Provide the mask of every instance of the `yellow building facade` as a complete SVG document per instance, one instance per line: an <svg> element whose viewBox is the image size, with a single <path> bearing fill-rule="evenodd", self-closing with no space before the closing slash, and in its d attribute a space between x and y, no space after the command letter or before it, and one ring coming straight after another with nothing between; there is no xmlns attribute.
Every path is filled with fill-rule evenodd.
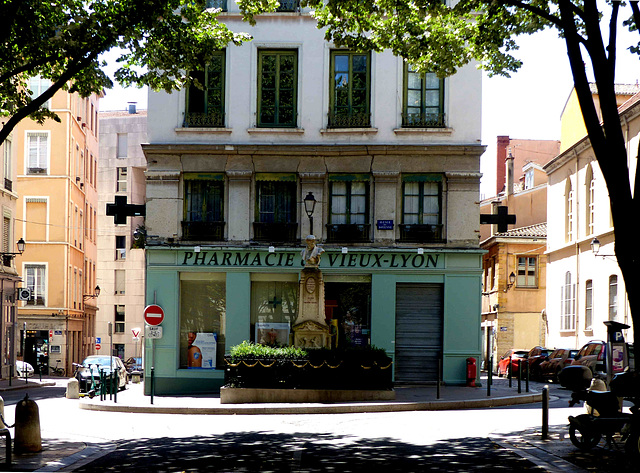
<svg viewBox="0 0 640 473"><path fill-rule="evenodd" d="M19 197L16 213L16 238L23 237L27 245L24 254L16 257L16 267L23 280L22 287L29 290L30 298L18 304L18 318L19 339L18 356L46 374L50 367L62 368L70 375L73 362L81 362L86 355L94 353L95 345L97 231L98 95L85 98L59 90L46 106L58 114L60 121L47 120L41 125L29 119L23 120L16 128L14 136L17 158L17 190ZM42 78L41 90L48 86Z"/></svg>

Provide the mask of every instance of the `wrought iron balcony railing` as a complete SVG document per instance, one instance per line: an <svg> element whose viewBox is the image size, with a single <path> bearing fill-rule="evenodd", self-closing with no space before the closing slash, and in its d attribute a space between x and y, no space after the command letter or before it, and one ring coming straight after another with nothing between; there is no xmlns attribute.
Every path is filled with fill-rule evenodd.
<svg viewBox="0 0 640 473"><path fill-rule="evenodd" d="M224 127L224 114L213 112L206 113L196 112L185 112L184 128L192 127L193 128L203 128Z"/></svg>
<svg viewBox="0 0 640 473"><path fill-rule="evenodd" d="M262 242L281 243L293 242L297 241L297 231L298 223L275 223L253 222L254 234L254 240Z"/></svg>
<svg viewBox="0 0 640 473"><path fill-rule="evenodd" d="M446 127L445 118L445 113L439 113L435 114L429 113L405 114L402 115L402 127L429 128L442 128Z"/></svg>
<svg viewBox="0 0 640 473"><path fill-rule="evenodd" d="M423 243L438 242L442 242L442 232L443 224L399 224L400 232L400 241L405 242Z"/></svg>
<svg viewBox="0 0 640 473"><path fill-rule="evenodd" d="M365 242L370 241L370 224L326 224L327 232L327 242L331 243L338 242Z"/></svg>
<svg viewBox="0 0 640 473"><path fill-rule="evenodd" d="M210 222L192 221L182 221L182 239L189 241L220 241L224 240L224 230L225 222L223 221Z"/></svg>
<svg viewBox="0 0 640 473"><path fill-rule="evenodd" d="M338 113L330 112L328 115L328 128L366 128L371 127L370 113L361 113L357 112L347 113Z"/></svg>

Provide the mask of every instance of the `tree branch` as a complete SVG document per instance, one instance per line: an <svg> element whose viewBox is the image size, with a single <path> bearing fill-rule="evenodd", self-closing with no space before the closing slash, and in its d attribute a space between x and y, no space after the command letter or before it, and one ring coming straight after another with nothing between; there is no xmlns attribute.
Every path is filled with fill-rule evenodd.
<svg viewBox="0 0 640 473"><path fill-rule="evenodd" d="M636 27L640 32L640 10L638 6L638 1L636 0L635 1L631 1L630 4L632 11L633 16Z"/></svg>
<svg viewBox="0 0 640 473"><path fill-rule="evenodd" d="M562 23L558 17L552 15L548 12L540 8L527 3L516 0L499 0L502 4L516 7L527 11L536 15L549 22L553 24L560 29L562 25Z"/></svg>
<svg viewBox="0 0 640 473"><path fill-rule="evenodd" d="M616 51L617 23L620 3L621 2L613 2L612 6L611 15L609 26L609 43L607 47L608 57L608 61L614 83L615 83L615 73Z"/></svg>

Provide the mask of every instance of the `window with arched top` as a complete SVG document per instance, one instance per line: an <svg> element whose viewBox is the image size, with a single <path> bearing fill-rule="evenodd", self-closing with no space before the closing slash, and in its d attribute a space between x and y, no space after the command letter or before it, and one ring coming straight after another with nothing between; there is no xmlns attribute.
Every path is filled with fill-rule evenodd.
<svg viewBox="0 0 640 473"><path fill-rule="evenodd" d="M594 232L595 216L595 180L592 166L588 165L585 181L586 193L585 191L586 199L586 203L585 207L586 215L586 226L587 234L591 236Z"/></svg>
<svg viewBox="0 0 640 473"><path fill-rule="evenodd" d="M567 179L566 183L565 194L565 229L566 241L572 241L574 236L574 227L573 229L574 221L573 207L574 193L570 179Z"/></svg>

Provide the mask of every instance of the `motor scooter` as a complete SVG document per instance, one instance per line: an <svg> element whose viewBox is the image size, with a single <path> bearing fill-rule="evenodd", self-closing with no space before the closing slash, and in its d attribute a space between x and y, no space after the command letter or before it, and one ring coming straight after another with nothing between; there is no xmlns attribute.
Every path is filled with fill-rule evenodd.
<svg viewBox="0 0 640 473"><path fill-rule="evenodd" d="M573 391L568 405L573 406L584 400L587 409L587 413L569 417L569 434L571 442L581 450L588 450L594 448L605 435L606 447L611 447L615 442L614 436L619 433L625 444L625 451L634 457L640 458L640 375L634 371L628 371L615 375L611 382L609 391L589 390L593 376L589 367L578 365L565 367L560 374L560 382L562 386ZM622 399L630 400L633 404L629 412L622 412Z"/></svg>

